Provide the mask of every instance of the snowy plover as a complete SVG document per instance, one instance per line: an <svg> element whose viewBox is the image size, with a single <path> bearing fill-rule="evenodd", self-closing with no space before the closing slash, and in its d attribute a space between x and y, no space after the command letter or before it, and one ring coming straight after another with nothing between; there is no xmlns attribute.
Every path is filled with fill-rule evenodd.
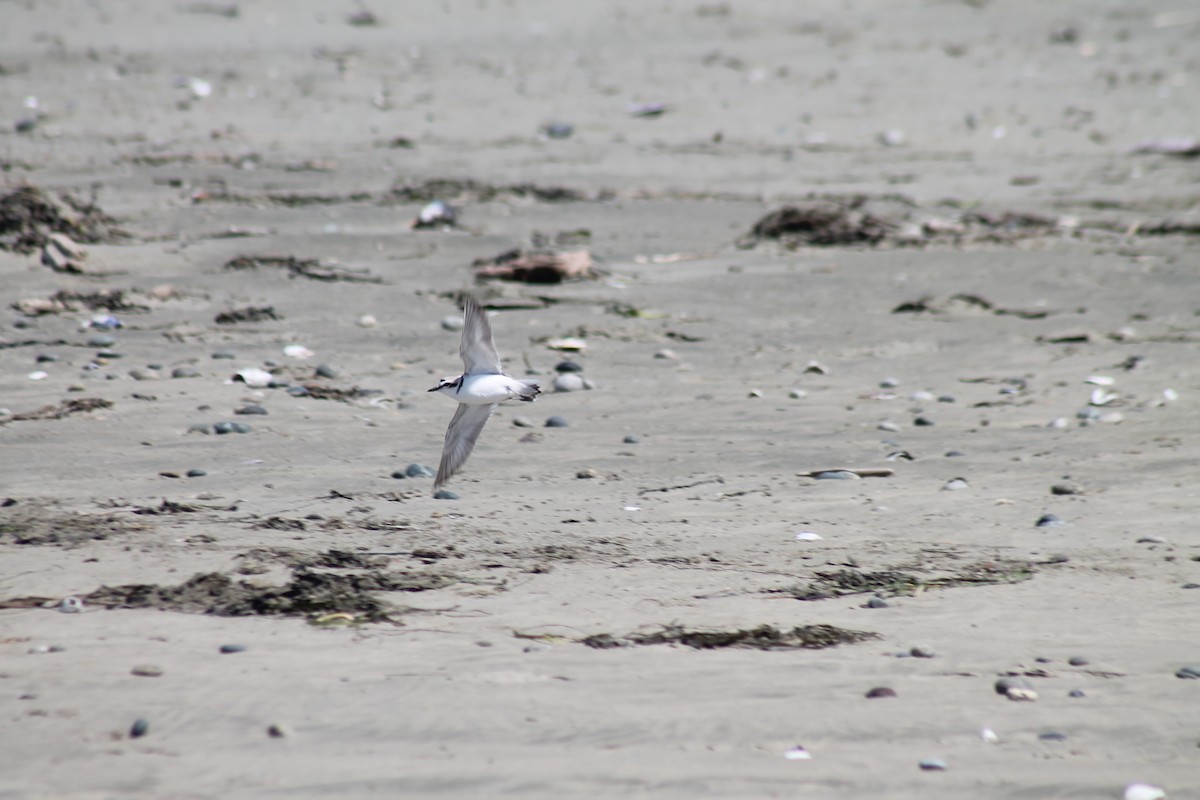
<svg viewBox="0 0 1200 800"><path fill-rule="evenodd" d="M464 299L464 324L459 353L466 369L461 376L444 378L428 392L439 392L457 401L459 405L448 427L440 463L433 487L434 493L467 461L485 424L499 403L513 399L533 402L541 390L537 384L515 379L502 371L500 358L495 346L490 324L484 312L471 297Z"/></svg>

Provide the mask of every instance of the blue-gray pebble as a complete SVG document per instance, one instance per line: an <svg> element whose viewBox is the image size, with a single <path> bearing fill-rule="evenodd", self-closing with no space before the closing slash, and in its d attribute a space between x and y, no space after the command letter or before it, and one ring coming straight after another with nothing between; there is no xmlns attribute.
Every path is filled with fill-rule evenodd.
<svg viewBox="0 0 1200 800"><path fill-rule="evenodd" d="M560 416L555 415L548 418L544 423L544 427L549 427L556 428L567 427L568 423L566 419Z"/></svg>

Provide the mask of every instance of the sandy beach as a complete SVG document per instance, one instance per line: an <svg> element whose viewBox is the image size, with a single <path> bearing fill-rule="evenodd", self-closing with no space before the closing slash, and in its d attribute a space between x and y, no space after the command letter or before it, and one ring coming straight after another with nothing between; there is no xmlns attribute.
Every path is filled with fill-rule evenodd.
<svg viewBox="0 0 1200 800"><path fill-rule="evenodd" d="M1115 798L1200 797L1200 493L1200 249L1200 15L1186 3L775 2L362 4L337 0L59 3L0 3L0 716L0 800L442 797ZM464 293L486 306L508 372L543 385L539 402L502 405L443 499L430 492L453 403L426 390L460 371L458 322ZM416 225L436 201L454 218Z"/></svg>

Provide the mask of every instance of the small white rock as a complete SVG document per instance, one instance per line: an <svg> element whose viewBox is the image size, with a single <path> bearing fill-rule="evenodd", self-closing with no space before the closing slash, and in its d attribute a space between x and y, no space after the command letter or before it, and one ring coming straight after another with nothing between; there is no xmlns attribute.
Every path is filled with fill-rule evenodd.
<svg viewBox="0 0 1200 800"><path fill-rule="evenodd" d="M359 317L357 321L357 325L364 328L375 328L378 324L376 317L370 314L366 314Z"/></svg>
<svg viewBox="0 0 1200 800"><path fill-rule="evenodd" d="M990 728L984 727L979 731L980 738L983 742L990 743L995 743L999 741L998 735Z"/></svg>
<svg viewBox="0 0 1200 800"><path fill-rule="evenodd" d="M315 353L302 345L292 344L284 347L283 350L284 355L290 358L301 359L311 358Z"/></svg>
<svg viewBox="0 0 1200 800"><path fill-rule="evenodd" d="M79 598L74 596L70 596L62 599L58 605L58 610L63 613L79 613L83 611L84 606L83 601Z"/></svg>
<svg viewBox="0 0 1200 800"><path fill-rule="evenodd" d="M553 383L553 387L556 392L565 392L578 391L584 389L584 382L582 377L577 374L571 373L565 373L555 376Z"/></svg>
<svg viewBox="0 0 1200 800"><path fill-rule="evenodd" d="M1097 421L1103 423L1114 424L1122 422L1124 418L1122 414L1114 411L1101 415Z"/></svg>
<svg viewBox="0 0 1200 800"><path fill-rule="evenodd" d="M829 369L824 365L817 361L813 360L808 362L803 372L806 373L812 373L824 375L829 374Z"/></svg>
<svg viewBox="0 0 1200 800"><path fill-rule="evenodd" d="M666 348L657 351L653 354L655 359L670 360L678 360L678 355L673 350Z"/></svg>
<svg viewBox="0 0 1200 800"><path fill-rule="evenodd" d="M1109 392L1102 388L1097 388L1091 393L1090 400L1090 404L1094 406L1103 406L1119 398L1120 395L1114 392Z"/></svg>
<svg viewBox="0 0 1200 800"><path fill-rule="evenodd" d="M896 432L900 430L899 424L893 421L887 420L883 420L878 423L877 428L880 430L890 432Z"/></svg>
<svg viewBox="0 0 1200 800"><path fill-rule="evenodd" d="M545 345L550 349L564 351L583 351L587 346L586 340L576 337L566 337L549 340Z"/></svg>
<svg viewBox="0 0 1200 800"><path fill-rule="evenodd" d="M748 397L753 398L763 398L763 392L758 389L753 389L748 393Z"/></svg>
<svg viewBox="0 0 1200 800"><path fill-rule="evenodd" d="M1143 783L1131 783L1125 787L1123 794L1123 800L1162 800L1167 797L1165 791L1159 787Z"/></svg>
<svg viewBox="0 0 1200 800"><path fill-rule="evenodd" d="M817 533L810 531L799 531L794 536L795 541L814 541L821 540L824 538Z"/></svg>
<svg viewBox="0 0 1200 800"><path fill-rule="evenodd" d="M453 332L461 331L465 324L464 318L460 316L447 316L441 320L441 327L445 330Z"/></svg>
<svg viewBox="0 0 1200 800"><path fill-rule="evenodd" d="M797 746L785 752L784 757L788 760L810 760L813 756L803 747L797 744Z"/></svg>
<svg viewBox="0 0 1200 800"><path fill-rule="evenodd" d="M1036 690L1019 687L1010 687L1005 692L1007 699L1014 701L1027 701L1031 702L1038 700L1038 694Z"/></svg>
<svg viewBox="0 0 1200 800"><path fill-rule="evenodd" d="M262 369L254 368L247 368L237 372L234 377L239 379L251 388L263 388L269 386L274 377L270 373Z"/></svg>
<svg viewBox="0 0 1200 800"><path fill-rule="evenodd" d="M44 371L36 371L29 374L28 377L31 380L38 381L46 379L48 377L48 373Z"/></svg>
<svg viewBox="0 0 1200 800"><path fill-rule="evenodd" d="M637 506L629 505L623 508L623 510L629 512L633 512L640 511L641 507Z"/></svg>
<svg viewBox="0 0 1200 800"><path fill-rule="evenodd" d="M954 491L966 489L969 486L966 480L961 478L954 478L943 485L942 489L945 491Z"/></svg>
<svg viewBox="0 0 1200 800"><path fill-rule="evenodd" d="M1056 417L1048 423L1047 427L1058 429L1064 429L1070 426L1069 420L1065 417Z"/></svg>
<svg viewBox="0 0 1200 800"><path fill-rule="evenodd" d="M208 97L212 94L213 88L209 82L199 78L192 77L188 79L188 86L193 96L198 99L202 99Z"/></svg>
<svg viewBox="0 0 1200 800"><path fill-rule="evenodd" d="M1086 383L1098 386L1111 386L1115 384L1115 378L1110 376L1094 375L1085 379L1085 383Z"/></svg>
<svg viewBox="0 0 1200 800"><path fill-rule="evenodd" d="M1162 390L1162 395L1164 403L1168 403L1176 401L1179 399L1179 394L1174 390L1170 388Z"/></svg>
<svg viewBox="0 0 1200 800"><path fill-rule="evenodd" d="M935 399L935 395L931 392L924 390L919 390L914 392L910 395L910 399L917 402L930 402Z"/></svg>

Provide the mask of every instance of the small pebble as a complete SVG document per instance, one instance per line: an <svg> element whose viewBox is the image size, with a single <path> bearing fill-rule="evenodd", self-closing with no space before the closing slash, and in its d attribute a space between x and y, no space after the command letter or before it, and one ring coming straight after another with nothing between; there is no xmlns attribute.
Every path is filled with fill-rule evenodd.
<svg viewBox="0 0 1200 800"><path fill-rule="evenodd" d="M1069 420L1065 417L1058 417L1051 420L1047 425L1047 427L1057 429L1066 429L1069 425Z"/></svg>
<svg viewBox="0 0 1200 800"><path fill-rule="evenodd" d="M378 324L376 317L370 314L364 314L357 321L357 325L364 328L375 328Z"/></svg>
<svg viewBox="0 0 1200 800"><path fill-rule="evenodd" d="M654 354L654 358L662 360L678 360L678 355L673 350L666 348L658 350Z"/></svg>
<svg viewBox="0 0 1200 800"><path fill-rule="evenodd" d="M432 478L436 475L430 467L416 463L412 463L407 466L405 470L405 475L409 478Z"/></svg>
<svg viewBox="0 0 1200 800"><path fill-rule="evenodd" d="M53 354L40 354L35 358L36 363L54 363L60 361L60 356Z"/></svg>
<svg viewBox="0 0 1200 800"><path fill-rule="evenodd" d="M918 644L908 649L908 654L914 658L932 658L938 654L933 652L933 648L925 645Z"/></svg>
<svg viewBox="0 0 1200 800"><path fill-rule="evenodd" d="M878 597L872 597L866 602L866 607L874 609L888 608L890 605L884 598Z"/></svg>
<svg viewBox="0 0 1200 800"><path fill-rule="evenodd" d="M1082 493L1081 488L1075 484L1067 483L1053 484L1050 488L1051 494L1060 496L1071 495L1077 495Z"/></svg>
<svg viewBox="0 0 1200 800"><path fill-rule="evenodd" d="M864 697L871 699L879 698L896 697L897 695L894 689L887 687L876 687L869 690Z"/></svg>
<svg viewBox="0 0 1200 800"><path fill-rule="evenodd" d="M808 362L803 372L806 373L825 375L829 374L829 369L820 362L814 360Z"/></svg>
<svg viewBox="0 0 1200 800"><path fill-rule="evenodd" d="M937 402L944 403L956 403L956 398L951 395L941 395L937 397Z"/></svg>
<svg viewBox="0 0 1200 800"><path fill-rule="evenodd" d="M583 379L580 375L573 373L564 373L556 376L553 382L553 387L556 392L565 392L578 391L584 389L584 383Z"/></svg>
<svg viewBox="0 0 1200 800"><path fill-rule="evenodd" d="M944 457L952 458L955 457L965 457L965 453L961 451L955 450L951 450L944 453Z"/></svg>
<svg viewBox="0 0 1200 800"><path fill-rule="evenodd" d="M1138 538L1136 543L1157 544L1165 544L1166 540L1162 537L1155 535L1146 535Z"/></svg>
<svg viewBox="0 0 1200 800"><path fill-rule="evenodd" d="M1061 732L1051 731L1039 734L1038 739L1044 741L1065 741L1068 737Z"/></svg>
<svg viewBox="0 0 1200 800"><path fill-rule="evenodd" d="M144 381L159 380L162 376L156 371L149 369L133 369L128 374L137 381Z"/></svg>
<svg viewBox="0 0 1200 800"><path fill-rule="evenodd" d="M900 381L893 377L886 377L879 382L879 388L894 388L900 385Z"/></svg>
<svg viewBox="0 0 1200 800"><path fill-rule="evenodd" d="M928 402L932 401L936 398L931 392L923 390L919 390L914 392L909 396L911 400L918 402Z"/></svg>
<svg viewBox="0 0 1200 800"><path fill-rule="evenodd" d="M267 735L271 738L287 738L292 734L288 727L278 723L273 723L267 727Z"/></svg>
<svg viewBox="0 0 1200 800"><path fill-rule="evenodd" d="M939 759L925 759L919 762L920 769L924 771L945 771L947 768L946 761Z"/></svg>
<svg viewBox="0 0 1200 800"><path fill-rule="evenodd" d="M826 470L814 474L813 477L818 480L860 480L861 476L854 472L847 470Z"/></svg>
<svg viewBox="0 0 1200 800"><path fill-rule="evenodd" d="M233 351L226 349L222 349L213 352L210 357L215 360L233 360L237 358L236 353Z"/></svg>
<svg viewBox="0 0 1200 800"><path fill-rule="evenodd" d="M572 125L565 123L547 123L540 128L542 132L548 139L565 139L571 136L574 130Z"/></svg>
<svg viewBox="0 0 1200 800"><path fill-rule="evenodd" d="M934 426L935 422L927 417L921 416L917 416L913 421L914 426Z"/></svg>
<svg viewBox="0 0 1200 800"><path fill-rule="evenodd" d="M623 443L628 444L637 444L641 442L640 436L632 435L628 435L623 438Z"/></svg>
<svg viewBox="0 0 1200 800"><path fill-rule="evenodd" d="M1052 527L1058 527L1066 524L1065 521L1053 514L1043 514L1036 522L1035 526L1039 528Z"/></svg>
<svg viewBox="0 0 1200 800"><path fill-rule="evenodd" d="M318 377L330 379L335 379L339 377L339 372L332 367L326 364L320 364L315 369L315 375Z"/></svg>
<svg viewBox="0 0 1200 800"><path fill-rule="evenodd" d="M49 377L49 373L45 371L35 371L26 376L31 380L38 381L43 380Z"/></svg>
<svg viewBox="0 0 1200 800"><path fill-rule="evenodd" d="M441 321L441 326L444 330L452 332L461 331L465 324L464 318L460 316L446 316Z"/></svg>
<svg viewBox="0 0 1200 800"><path fill-rule="evenodd" d="M578 373L583 372L583 367L577 363L569 360L565 360L558 363L554 368L557 373Z"/></svg>
<svg viewBox="0 0 1200 800"><path fill-rule="evenodd" d="M586 390L594 390L597 388L597 384L592 380L585 377L583 380L583 388Z"/></svg>
<svg viewBox="0 0 1200 800"><path fill-rule="evenodd" d="M196 368L188 366L180 366L182 367L177 367L172 370L171 377L175 379L190 378L200 377L200 373Z"/></svg>
<svg viewBox="0 0 1200 800"><path fill-rule="evenodd" d="M233 423L224 421L213 424L213 430L216 434L221 435L232 433L234 432Z"/></svg>
<svg viewBox="0 0 1200 800"><path fill-rule="evenodd" d="M149 729L149 724L147 720L143 718L138 718L132 725L129 732L129 736L132 738L139 738L145 735Z"/></svg>
<svg viewBox="0 0 1200 800"><path fill-rule="evenodd" d="M534 427L534 423L526 417L522 416L518 416L513 418L512 422L515 427L530 428Z"/></svg>
<svg viewBox="0 0 1200 800"><path fill-rule="evenodd" d="M309 390L304 386L295 386L287 389L287 394L294 397L304 397L310 394Z"/></svg>
<svg viewBox="0 0 1200 800"><path fill-rule="evenodd" d="M1084 691L1080 689L1072 689L1068 694L1069 697L1074 698L1082 698L1087 696Z"/></svg>
<svg viewBox="0 0 1200 800"><path fill-rule="evenodd" d="M599 472L593 468L589 467L578 471L576 474L576 479L591 479L599 477Z"/></svg>
<svg viewBox="0 0 1200 800"><path fill-rule="evenodd" d="M194 468L186 471L185 475L190 478L199 477L203 477L207 475L207 472L202 469Z"/></svg>
<svg viewBox="0 0 1200 800"><path fill-rule="evenodd" d="M999 737L992 729L985 727L980 730L979 734L982 741L989 743L995 743L999 741Z"/></svg>
<svg viewBox="0 0 1200 800"><path fill-rule="evenodd" d="M568 427L568 423L566 419L560 416L555 415L547 418L544 424L544 427L559 428Z"/></svg>
<svg viewBox="0 0 1200 800"><path fill-rule="evenodd" d="M812 531L800 531L794 534L794 541L817 541L824 540L822 536Z"/></svg>
<svg viewBox="0 0 1200 800"><path fill-rule="evenodd" d="M946 491L954 491L966 489L969 486L966 480L962 478L954 478L943 485L942 489Z"/></svg>
<svg viewBox="0 0 1200 800"><path fill-rule="evenodd" d="M1081 656L1074 656L1068 659L1068 664L1072 666L1087 666L1090 662L1088 658Z"/></svg>
<svg viewBox="0 0 1200 800"><path fill-rule="evenodd" d="M1200 679L1200 666L1186 666L1179 669L1175 674L1176 677L1182 679Z"/></svg>
<svg viewBox="0 0 1200 800"><path fill-rule="evenodd" d="M246 646L241 644L225 644L220 646L219 652L223 654L231 654L243 652L246 650Z"/></svg>
<svg viewBox="0 0 1200 800"><path fill-rule="evenodd" d="M460 499L460 496L454 492L443 489L434 494L434 499L453 500Z"/></svg>
<svg viewBox="0 0 1200 800"><path fill-rule="evenodd" d="M189 426L186 433L199 433L207 435L211 434L213 431L211 426L203 423L197 423Z"/></svg>
<svg viewBox="0 0 1200 800"><path fill-rule="evenodd" d="M95 348L107 348L115 345L117 340L113 336L105 334L98 334L88 339L87 346Z"/></svg>
<svg viewBox="0 0 1200 800"><path fill-rule="evenodd" d="M877 423L877 429L882 431L895 432L900 430L900 425L890 420L885 420Z"/></svg>
<svg viewBox="0 0 1200 800"><path fill-rule="evenodd" d="M245 434L251 432L251 426L245 423L235 422L230 423L233 432L241 434Z"/></svg>
<svg viewBox="0 0 1200 800"><path fill-rule="evenodd" d="M144 677L158 677L165 673L163 669L156 665L145 664L134 666L131 670L131 674Z"/></svg>
<svg viewBox="0 0 1200 800"><path fill-rule="evenodd" d="M289 358L300 359L304 359L312 357L314 353L303 345L295 344L284 346L282 353Z"/></svg>
<svg viewBox="0 0 1200 800"><path fill-rule="evenodd" d="M267 409L260 405L254 404L248 404L238 408L233 412L237 415L267 415L268 413Z"/></svg>
<svg viewBox="0 0 1200 800"><path fill-rule="evenodd" d="M802 389L791 389L788 394L789 398L794 399L801 399L807 396L807 392Z"/></svg>

